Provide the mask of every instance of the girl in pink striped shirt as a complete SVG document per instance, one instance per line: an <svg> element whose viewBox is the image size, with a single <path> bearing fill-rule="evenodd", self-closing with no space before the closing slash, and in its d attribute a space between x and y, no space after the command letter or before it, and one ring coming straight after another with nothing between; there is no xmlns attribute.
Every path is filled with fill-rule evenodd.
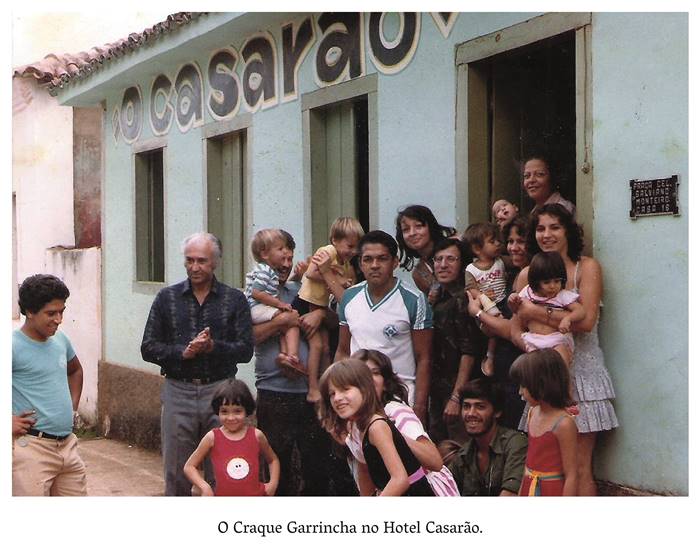
<svg viewBox="0 0 700 554"><path fill-rule="evenodd" d="M389 357L376 350L359 349L351 357L364 361L371 370L377 394L384 407L385 412L405 439L412 452L426 471L426 477L436 496L460 496L451 472L443 463L441 456L425 431L421 422L407 402L407 387L394 372ZM361 435L354 425L345 440L346 444L357 462L364 463Z"/></svg>

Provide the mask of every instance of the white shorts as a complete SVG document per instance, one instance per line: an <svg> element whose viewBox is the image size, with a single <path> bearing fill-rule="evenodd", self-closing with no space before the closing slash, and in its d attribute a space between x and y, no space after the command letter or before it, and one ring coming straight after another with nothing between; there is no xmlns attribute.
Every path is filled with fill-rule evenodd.
<svg viewBox="0 0 700 554"><path fill-rule="evenodd" d="M527 332L520 334L526 346L527 352L529 352L546 348L553 348L559 345L565 345L573 354L574 346L574 341L571 333L562 334L561 332L556 332L546 335L536 333Z"/></svg>
<svg viewBox="0 0 700 554"><path fill-rule="evenodd" d="M263 304L257 304L251 308L251 316L253 324L258 324L267 322L273 319L277 314L280 310L277 308Z"/></svg>

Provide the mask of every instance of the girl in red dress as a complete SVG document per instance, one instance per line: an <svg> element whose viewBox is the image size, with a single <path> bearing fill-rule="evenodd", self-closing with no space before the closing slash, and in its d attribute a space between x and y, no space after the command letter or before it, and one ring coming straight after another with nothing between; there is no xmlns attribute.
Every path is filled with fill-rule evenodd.
<svg viewBox="0 0 700 554"><path fill-rule="evenodd" d="M520 393L531 407L528 414L528 447L525 470L519 494L523 496L575 496L577 484L576 466L577 446L577 428L573 418L565 409L570 402L568 369L560 354L553 349L548 348L521 355L511 366L510 376L520 387Z"/></svg>
<svg viewBox="0 0 700 554"><path fill-rule="evenodd" d="M236 379L227 379L215 390L211 404L214 413L218 414L221 426L208 432L185 464L184 473L194 486L200 489L202 496L274 496L279 481L280 462L262 431L249 424L248 419L255 411L255 402L250 391L244 382ZM215 490L204 480L198 470L208 454L210 458L215 474ZM261 452L269 467L270 480L267 484L259 481L259 456Z"/></svg>

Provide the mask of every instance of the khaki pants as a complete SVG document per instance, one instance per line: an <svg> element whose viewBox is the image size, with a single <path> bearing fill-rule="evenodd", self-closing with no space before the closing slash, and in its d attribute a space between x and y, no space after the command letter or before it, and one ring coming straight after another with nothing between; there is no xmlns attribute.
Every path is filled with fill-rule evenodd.
<svg viewBox="0 0 700 554"><path fill-rule="evenodd" d="M12 480L13 496L85 496L87 492L87 484L85 464L79 456L77 447L78 441L76 435L72 434L62 441L25 435L21 438L13 438L12 455Z"/></svg>

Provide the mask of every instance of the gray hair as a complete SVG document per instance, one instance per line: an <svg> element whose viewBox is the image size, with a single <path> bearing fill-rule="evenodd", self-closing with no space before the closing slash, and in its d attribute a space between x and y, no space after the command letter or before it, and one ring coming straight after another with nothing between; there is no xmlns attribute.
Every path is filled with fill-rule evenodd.
<svg viewBox="0 0 700 554"><path fill-rule="evenodd" d="M181 244L181 248L183 255L187 247L191 242L200 239L208 240L212 246L214 256L217 261L221 259L222 255L222 248L220 239L211 233L205 232L197 232L186 237Z"/></svg>

